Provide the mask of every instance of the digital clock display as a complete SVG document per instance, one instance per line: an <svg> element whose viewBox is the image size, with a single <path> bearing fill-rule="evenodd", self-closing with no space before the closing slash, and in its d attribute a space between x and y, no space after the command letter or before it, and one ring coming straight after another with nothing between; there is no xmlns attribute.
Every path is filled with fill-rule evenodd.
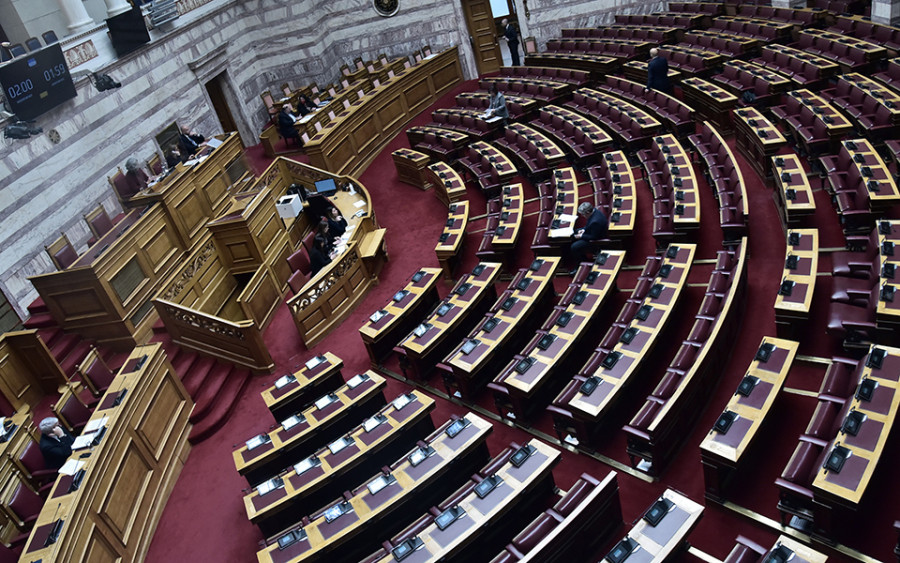
<svg viewBox="0 0 900 563"><path fill-rule="evenodd" d="M30 120L48 111L63 102L76 96L76 91L60 45L56 43L13 60L0 66L0 85L13 113L21 120Z"/></svg>

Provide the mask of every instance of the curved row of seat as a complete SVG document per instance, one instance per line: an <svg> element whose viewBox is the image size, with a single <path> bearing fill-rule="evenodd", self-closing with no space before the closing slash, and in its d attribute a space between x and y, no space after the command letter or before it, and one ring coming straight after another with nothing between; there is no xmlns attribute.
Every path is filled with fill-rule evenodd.
<svg viewBox="0 0 900 563"><path fill-rule="evenodd" d="M727 362L741 324L748 271L747 256L747 240L745 236L735 248L719 251L716 266L709 279L704 299L699 308L691 331L654 390L647 398L643 406L623 429L627 435L627 452L634 466L639 458L647 465L646 471L658 475L680 446L702 409L697 409L696 405L705 403L715 386L716 379Z"/></svg>
<svg viewBox="0 0 900 563"><path fill-rule="evenodd" d="M710 183L719 204L719 217L725 241L736 241L746 233L749 219L749 205L743 173L732 151L716 129L707 122L703 122L699 134L688 137L704 164Z"/></svg>
<svg viewBox="0 0 900 563"><path fill-rule="evenodd" d="M552 168L563 161L565 154L557 145L546 136L530 126L519 123L510 123L504 132L504 137L496 139L495 143L511 157L520 164L520 168L533 180L540 180L547 176Z"/></svg>
<svg viewBox="0 0 900 563"><path fill-rule="evenodd" d="M645 85L628 79L614 76L607 76L605 85L596 87L601 91L605 90L639 107L645 108L650 111L663 122L670 131L680 137L692 133L695 127L694 122L695 111L692 107L671 95L655 90L646 91Z"/></svg>
<svg viewBox="0 0 900 563"><path fill-rule="evenodd" d="M600 208L609 219L608 236L612 239L626 239L631 237L635 224L637 212L637 196L636 181L627 157L623 151L614 151L603 154L604 165L591 167L584 171L590 179L592 187L595 207Z"/></svg>
<svg viewBox="0 0 900 563"><path fill-rule="evenodd" d="M599 312L616 290L616 280L625 258L624 251L609 251L603 253L603 263L582 263L559 301L538 331L488 385L493 394L495 408L502 417L514 420L528 420L534 412L545 407L550 397L557 393L566 379L557 376L574 368L570 355L578 349L581 343L591 335Z"/></svg>
<svg viewBox="0 0 900 563"><path fill-rule="evenodd" d="M569 160L577 164L582 165L588 162L595 162L599 154L610 147L612 139L608 133L598 125L575 112L560 106L550 105L541 108L536 118L531 121L530 125L543 131L555 138L560 140L566 151Z"/></svg>
<svg viewBox="0 0 900 563"><path fill-rule="evenodd" d="M699 228L701 215L698 183L688 154L672 134L654 137L649 148L639 151L638 156L646 171L646 177L653 196L653 236L656 240L658 247L662 247L679 233Z"/></svg>
<svg viewBox="0 0 900 563"><path fill-rule="evenodd" d="M661 126L657 120L628 102L609 94L588 88L583 88L574 92L572 100L563 105L598 121L610 129L622 145L630 150L646 144L652 135L658 132Z"/></svg>
<svg viewBox="0 0 900 563"><path fill-rule="evenodd" d="M609 328L588 361L566 385L547 409L552 414L554 427L559 438L569 443L592 444L610 413L628 388L651 362L651 353L666 331L687 281L696 250L696 244L672 245L664 256L648 256L644 268L630 297L626 300L615 321Z"/></svg>
<svg viewBox="0 0 900 563"><path fill-rule="evenodd" d="M657 44L670 40L674 37L674 28L667 29L653 26L629 25L614 25L597 28L562 28L561 33L561 38L615 38L651 42Z"/></svg>

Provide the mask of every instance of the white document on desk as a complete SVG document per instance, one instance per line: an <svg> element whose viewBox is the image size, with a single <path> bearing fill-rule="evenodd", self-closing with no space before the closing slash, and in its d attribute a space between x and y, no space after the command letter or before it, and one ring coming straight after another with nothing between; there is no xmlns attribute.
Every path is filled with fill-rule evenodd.
<svg viewBox="0 0 900 563"><path fill-rule="evenodd" d="M87 434L95 432L101 428L101 427L105 426L109 419L107 415L100 418L92 420L88 422L82 432L83 434Z"/></svg>
<svg viewBox="0 0 900 563"><path fill-rule="evenodd" d="M548 236L552 238L558 238L569 237L574 234L574 230L572 226L555 229L550 229L548 232Z"/></svg>
<svg viewBox="0 0 900 563"><path fill-rule="evenodd" d="M222 141L218 139L212 138L210 138L206 143L210 148L214 149L222 145Z"/></svg>
<svg viewBox="0 0 900 563"><path fill-rule="evenodd" d="M77 450L85 448L90 446L94 436L93 434L83 434L75 438L72 447L73 450Z"/></svg>
<svg viewBox="0 0 900 563"><path fill-rule="evenodd" d="M354 207L359 208L364 207L366 204L367 203L363 200L359 200L355 202L354 203Z"/></svg>
<svg viewBox="0 0 900 563"><path fill-rule="evenodd" d="M85 461L75 459L71 459L66 461L64 465L58 470L59 474L72 476L85 466Z"/></svg>
<svg viewBox="0 0 900 563"><path fill-rule="evenodd" d="M485 119L486 124L487 123L493 123L499 121L503 119L501 116L495 116Z"/></svg>
<svg viewBox="0 0 900 563"><path fill-rule="evenodd" d="M559 221L564 223L565 222L574 223L576 219L576 215L566 214L560 214L558 217Z"/></svg>

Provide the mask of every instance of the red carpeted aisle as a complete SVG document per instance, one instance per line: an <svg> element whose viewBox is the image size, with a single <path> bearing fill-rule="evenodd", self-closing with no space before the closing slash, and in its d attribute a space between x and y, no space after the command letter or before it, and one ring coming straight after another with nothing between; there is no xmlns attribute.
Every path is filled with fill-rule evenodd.
<svg viewBox="0 0 900 563"><path fill-rule="evenodd" d="M369 368L369 360L357 331L371 312L383 306L420 266L437 266L434 248L448 211L434 195L398 181L390 153L408 143L402 132L377 156L359 180L369 189L379 224L385 228L390 259L380 277L380 282L341 326L310 351L302 345L286 307L281 306L267 330L265 339L278 368L273 375L255 378L228 421L213 437L194 446L158 527L146 561L253 561L262 535L247 519L241 495L247 484L235 471L231 453L233 446L275 423L258 393L283 373L293 370L312 354L330 350L345 361L345 378ZM746 179L750 205L748 289L741 333L708 404L696 406L704 412L672 464L664 472L660 482L651 483L620 470L619 481L625 524L630 525L665 488L671 487L706 505L706 513L689 540L694 547L723 560L739 533L763 545L772 545L777 532L705 500L699 445L747 369L763 336L775 334L773 303L779 286L785 251L785 238L770 189L736 151ZM764 444L755 450L752 470L744 474L733 492L733 502L777 522L775 479L786 463L815 406L816 398L787 391L779 400L764 430ZM598 453L627 466L624 433L620 431L656 384L691 325L713 265L708 262L694 265L678 317L651 359L656 369L647 369L614 419ZM890 486L891 472L880 468L870 498L884 494L852 526L844 542L882 560L890 560L895 537L889 531L900 495L900 488ZM824 331L830 285L828 277L821 277L814 298L815 312L800 341L800 354L829 357L840 350ZM633 239L626 244L628 265L640 267L655 248L650 231L652 200L642 181L638 184L638 218ZM718 222L717 205L711 191L702 183L702 224L692 241L698 243L697 259L710 261L722 247L722 234ZM567 489L583 471L602 478L611 467L587 455L565 451L553 475L559 488ZM817 213L812 222L822 231L822 247L843 245L840 227L825 193L816 193ZM629 270L620 274L620 292L612 301L583 351L585 357L600 339L634 285L637 271ZM786 386L805 391L817 391L825 365L797 361ZM496 422L488 444L493 455L512 441L523 442L531 438L530 433ZM485 221L471 223L464 258L457 275L470 270L477 261L474 255ZM412 121L410 125L429 123L433 108L454 106L454 94L478 88L475 80L462 84ZM529 247L535 219L530 216L518 245L516 259L521 268L533 259ZM469 408L440 398L432 417L438 423ZM268 164L258 146L246 150L254 170L261 171ZM554 436L549 415L543 413L532 422L533 429ZM483 214L486 205L482 194L469 192L473 215ZM409 388L405 383L388 378L388 399ZM477 399L478 406L494 411L490 393L484 392ZM297 519L320 508L306 505L296 513ZM570 280L562 276L554 282L559 292ZM526 198L533 198L537 192L526 182ZM442 298L452 286L444 283L438 287ZM432 377L429 384L442 390L439 378ZM385 367L399 373L395 359ZM536 203L528 202L526 212L535 212ZM589 186L582 186L582 198L589 194Z"/></svg>

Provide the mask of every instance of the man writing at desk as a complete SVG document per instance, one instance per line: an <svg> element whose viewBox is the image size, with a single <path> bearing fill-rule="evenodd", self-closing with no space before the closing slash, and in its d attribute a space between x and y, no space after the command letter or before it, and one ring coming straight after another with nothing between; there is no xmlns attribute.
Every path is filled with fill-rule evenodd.
<svg viewBox="0 0 900 563"><path fill-rule="evenodd" d="M574 263L574 268L568 272L570 276L574 276L577 270L578 263L584 260L586 252L590 249L594 241L598 241L606 236L608 230L609 222L607 218L600 209L595 209L591 203L583 202L578 206L578 214L587 219L584 228L576 230L573 234L574 241L572 242L569 253L571 263Z"/></svg>
<svg viewBox="0 0 900 563"><path fill-rule="evenodd" d="M495 117L503 119L504 126L509 115L504 95L499 91L496 83L491 83L489 107L483 116L488 120Z"/></svg>
<svg viewBox="0 0 900 563"><path fill-rule="evenodd" d="M39 445L40 450L44 457L46 465L48 469L59 469L66 461L72 452L72 446L74 439L59 423L58 419L54 417L49 417L42 420L39 425L41 433L41 437Z"/></svg>

